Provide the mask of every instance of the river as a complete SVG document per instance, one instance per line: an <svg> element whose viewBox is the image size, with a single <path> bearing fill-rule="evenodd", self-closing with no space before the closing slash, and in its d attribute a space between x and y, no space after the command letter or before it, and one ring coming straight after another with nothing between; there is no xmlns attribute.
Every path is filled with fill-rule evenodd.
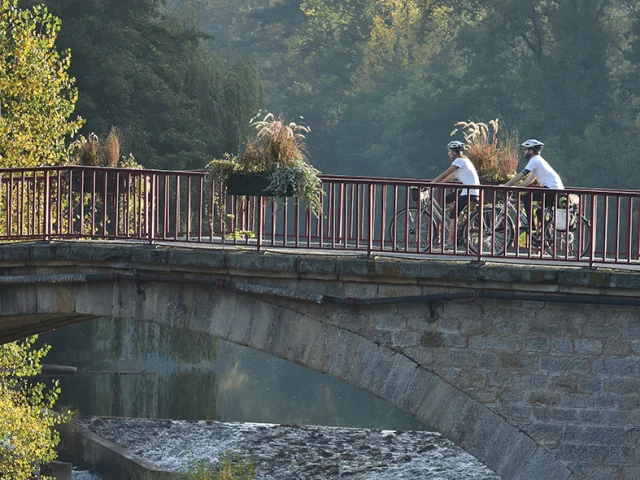
<svg viewBox="0 0 640 480"><path fill-rule="evenodd" d="M79 372L68 375L56 375L61 381L62 392L58 403L78 410L80 415L183 420L213 420L223 422L240 422L415 431L427 430L424 425L388 403L352 386L292 363L202 334L133 321L106 319L97 319L41 335L41 340L53 346L44 363L78 366ZM489 473L483 477L483 467L475 464L472 478L495 478ZM78 472L73 479L92 478ZM457 449L448 458L459 454L462 462L462 452Z"/></svg>

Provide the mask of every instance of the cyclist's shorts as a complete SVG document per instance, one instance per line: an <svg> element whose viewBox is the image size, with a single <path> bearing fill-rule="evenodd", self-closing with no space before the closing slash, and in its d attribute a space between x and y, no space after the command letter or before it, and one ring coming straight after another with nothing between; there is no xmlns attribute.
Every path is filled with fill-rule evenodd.
<svg viewBox="0 0 640 480"><path fill-rule="evenodd" d="M462 211L468 204L468 195L459 195L458 198L457 208L457 212L452 208L450 209L449 214L449 219L455 219ZM454 204L456 197L456 192L452 192L446 196L445 201L448 204ZM478 196L474 195L470 195L473 197L472 201L478 202Z"/></svg>

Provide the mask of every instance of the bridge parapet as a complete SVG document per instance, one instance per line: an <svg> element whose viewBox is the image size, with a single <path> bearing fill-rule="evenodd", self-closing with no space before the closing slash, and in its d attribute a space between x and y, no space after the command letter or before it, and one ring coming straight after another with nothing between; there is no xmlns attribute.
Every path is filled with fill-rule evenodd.
<svg viewBox="0 0 640 480"><path fill-rule="evenodd" d="M0 310L15 332L17 319L42 319L40 330L52 326L50 315L58 315L55 326L98 315L130 318L208 333L293 361L353 384L387 400L449 437L506 479L565 479L570 477L590 479L638 478L640 421L640 314L634 302L640 301L640 277L632 272L391 259L268 254L228 249L188 249L85 242L10 245L0 251L0 272L6 279L25 274L20 284L2 284ZM65 274L98 276L80 283L35 283L36 277ZM263 287L268 294L244 293L226 287L235 283ZM392 299L392 303L373 305L358 304L357 299ZM444 295L472 293L469 299L454 301L439 300ZM344 305L334 302L316 303L321 298L356 299ZM292 292L315 294L316 302L293 297Z"/></svg>

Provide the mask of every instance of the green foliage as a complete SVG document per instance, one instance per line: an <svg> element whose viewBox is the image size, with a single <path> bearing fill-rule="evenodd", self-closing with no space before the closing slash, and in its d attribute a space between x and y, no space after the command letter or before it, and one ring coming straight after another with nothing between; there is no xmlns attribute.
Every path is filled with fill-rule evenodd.
<svg viewBox="0 0 640 480"><path fill-rule="evenodd" d="M68 156L68 141L84 123L80 118L70 119L74 111L77 98L77 91L74 85L75 80L69 75L71 56L69 49L59 53L56 46L62 22L41 5L28 9L19 9L18 0L0 0L0 167L30 167L62 163Z"/></svg>
<svg viewBox="0 0 640 480"><path fill-rule="evenodd" d="M216 468L212 468L206 460L202 459L196 459L191 452L185 465L187 473L183 476L184 480L253 480L256 476L255 462L251 459L246 459L239 453L228 450L218 457Z"/></svg>
<svg viewBox="0 0 640 480"><path fill-rule="evenodd" d="M441 171L447 160L443 152L451 125L461 118L501 118L520 138L538 137L546 143L545 156L570 186L636 187L640 173L601 177L603 163L609 171L626 171L640 145L640 10L639 2L588 0L577 2L551 2L544 0L430 0L426 1L372 0L286 0L275 2L243 0L241 9L236 0L201 0L213 6L207 23L213 34L223 34L232 51L255 54L254 60L265 81L265 90L271 108L300 111L314 126L314 135L307 145L317 167L336 173L380 175L428 177Z"/></svg>
<svg viewBox="0 0 640 480"><path fill-rule="evenodd" d="M54 449L59 442L59 435L52 427L67 422L67 415L54 413L52 409L61 390L56 379L48 389L43 383L34 383L29 379L41 372L41 360L49 352L49 347L34 348L37 335L21 341L0 345L0 470L4 478L10 478L14 480L30 480L35 464L49 462L57 457Z"/></svg>
<svg viewBox="0 0 640 480"><path fill-rule="evenodd" d="M224 159L211 161L207 166L208 178L218 184L218 194L216 200L218 206L222 205L226 194L226 182L231 174L236 173L269 175L270 180L269 190L279 197L284 197L291 189L295 196L304 200L308 208L318 216L321 212L322 183L318 176L320 172L308 163L305 156L305 134L310 132L310 128L293 122L286 123L282 116L276 117L269 112L262 120L252 121L251 125L256 129L256 137L249 139L246 150L240 158L226 154Z"/></svg>
<svg viewBox="0 0 640 480"><path fill-rule="evenodd" d="M123 152L133 152L140 163L149 168L189 169L202 168L210 158L218 158L228 151L237 151L249 133L249 119L263 104L262 85L255 71L247 61L217 54L210 37L200 32L195 20L179 9L165 10L160 0L44 0L62 19L65 25L60 38L62 45L72 48L75 58L70 70L78 79L78 111L87 119L86 132L95 132L100 136L106 136L112 125L118 125L123 135Z"/></svg>

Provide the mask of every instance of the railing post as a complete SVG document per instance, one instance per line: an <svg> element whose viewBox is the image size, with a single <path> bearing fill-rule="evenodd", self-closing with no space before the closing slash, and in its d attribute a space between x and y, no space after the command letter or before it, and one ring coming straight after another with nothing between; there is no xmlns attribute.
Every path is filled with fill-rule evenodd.
<svg viewBox="0 0 640 480"><path fill-rule="evenodd" d="M478 213L479 217L478 234L478 247L477 260L478 262L482 261L483 247L483 228L484 218L483 214L484 194L485 192L483 187L481 187L479 193L479 207ZM467 224L469 229L469 225L470 214L468 217ZM468 202L468 209L472 202ZM468 195L470 195L470 191L468 191Z"/></svg>
<svg viewBox="0 0 640 480"><path fill-rule="evenodd" d="M153 244L154 237L156 226L156 217L155 213L156 203L156 175L154 172L151 177L151 183L150 187L151 191L150 200L148 203L147 210L148 219L150 219L149 226L150 226L148 236L149 234L149 245Z"/></svg>
<svg viewBox="0 0 640 480"><path fill-rule="evenodd" d="M265 212L264 197L262 196L258 196L258 215L257 238L257 251L260 252L263 247L263 237L265 216Z"/></svg>
<svg viewBox="0 0 640 480"><path fill-rule="evenodd" d="M594 192L591 197L591 217L592 223L591 230L590 248L589 257L589 267L593 269L594 262L597 234L596 236L597 214L597 197ZM604 254L606 257L606 250ZM605 201L606 203L606 196Z"/></svg>
<svg viewBox="0 0 640 480"><path fill-rule="evenodd" d="M43 241L50 241L51 237L51 221L52 213L51 209L50 192L50 183L49 170L45 170L45 176L44 180L45 184L44 200L45 202L43 216L44 214L44 230Z"/></svg>
<svg viewBox="0 0 640 480"><path fill-rule="evenodd" d="M368 207L369 211L368 218L368 232L367 255L370 256L373 250L374 222L374 204L373 197L374 185L369 183L368 196Z"/></svg>

